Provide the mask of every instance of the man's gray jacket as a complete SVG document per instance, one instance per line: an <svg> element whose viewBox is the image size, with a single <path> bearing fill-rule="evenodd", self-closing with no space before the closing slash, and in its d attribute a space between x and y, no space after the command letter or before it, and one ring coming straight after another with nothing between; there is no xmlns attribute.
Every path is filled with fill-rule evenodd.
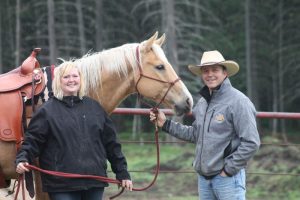
<svg viewBox="0 0 300 200"><path fill-rule="evenodd" d="M226 78L217 90L210 95L206 86L201 90L202 97L193 109L193 115L195 119L191 127L169 120L164 123L163 130L171 135L183 140L189 141L196 144L195 158L193 164L196 171L201 175L209 177L218 175L223 169L228 176L234 175L241 169L246 167L247 163L253 156L258 149L260 144L260 140L256 124L256 110L250 99L232 86L228 78Z"/></svg>

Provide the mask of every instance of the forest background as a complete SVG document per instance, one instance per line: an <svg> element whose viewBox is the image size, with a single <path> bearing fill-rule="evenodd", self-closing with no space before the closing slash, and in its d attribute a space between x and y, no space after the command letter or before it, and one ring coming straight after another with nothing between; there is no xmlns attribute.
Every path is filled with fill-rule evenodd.
<svg viewBox="0 0 300 200"><path fill-rule="evenodd" d="M17 67L29 54L34 47L41 47L42 51L38 58L42 66L48 66L52 64L59 64L58 58L68 59L73 58L78 58L89 52L96 52L118 46L127 43L140 42L150 37L158 30L160 34L166 33L167 40L163 48L168 59L192 94L195 102L200 98L198 93L203 83L187 70L187 65L200 63L200 57L204 51L218 49L226 59L238 61L241 71L231 79L233 85L247 95L254 103L258 111L281 112L300 112L300 12L300 1L296 0L180 0L27 0L0 0L0 73L4 73ZM300 141L299 137L300 120L266 119L258 119L260 135L272 141L295 142ZM148 118L139 116L113 116L119 130L131 134L132 139L139 139L142 143L145 137L142 133L151 132L152 128ZM141 106L136 100L136 96L132 95L123 102L119 107L137 107ZM188 124L192 119L183 118ZM165 140L174 140L172 137Z"/></svg>

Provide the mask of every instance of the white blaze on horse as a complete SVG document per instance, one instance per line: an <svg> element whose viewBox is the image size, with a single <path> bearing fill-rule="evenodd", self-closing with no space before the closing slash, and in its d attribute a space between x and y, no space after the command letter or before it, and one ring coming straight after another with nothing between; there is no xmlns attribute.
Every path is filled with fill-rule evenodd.
<svg viewBox="0 0 300 200"><path fill-rule="evenodd" d="M86 82L87 91L89 96L99 101L107 112L110 113L130 94L137 93L157 103L157 106L161 104L173 109L177 115L182 115L191 111L193 104L192 97L185 85L180 79L167 59L161 47L165 39L165 35L159 38L156 32L151 38L140 43L133 43L127 44L90 55L86 55L79 59L73 60L79 67ZM15 158L15 143L0 141L0 168L4 173L5 179L12 179L17 177L14 164ZM39 197L40 192L40 187L36 188L37 199L44 199L44 197Z"/></svg>

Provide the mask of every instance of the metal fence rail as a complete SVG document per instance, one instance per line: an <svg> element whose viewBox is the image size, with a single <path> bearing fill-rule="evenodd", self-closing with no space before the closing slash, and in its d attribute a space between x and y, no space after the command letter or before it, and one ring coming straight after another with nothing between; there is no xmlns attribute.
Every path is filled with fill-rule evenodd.
<svg viewBox="0 0 300 200"><path fill-rule="evenodd" d="M300 113L282 112L257 112L257 117L260 118L266 118L287 119L300 119ZM113 114L128 115L149 115L150 109L142 108L116 108L113 112ZM290 176L300 176L300 174L296 173L288 173L256 172L247 172L247 174L260 175L264 175L268 176L269 175ZM261 145L283 146L295 146L299 148L300 144L294 143L261 143ZM195 173L195 171L191 170L160 170L160 173ZM159 141L160 144L185 144L189 142L181 141ZM141 144L141 141L121 140L120 142L123 144ZM131 170L128 172L137 173L154 173L154 171L150 170ZM170 109L159 109L164 113L169 116L174 115L174 112ZM154 144L155 142L156 141L152 141L148 140L149 141L142 141L143 144ZM191 112L187 115L191 116Z"/></svg>
<svg viewBox="0 0 300 200"><path fill-rule="evenodd" d="M289 119L300 119L300 113L284 112L257 112L257 117L260 118L272 118ZM150 109L142 108L116 108L113 112L113 114L121 114L142 115L149 115ZM174 115L174 112L170 109L159 109L167 115ZM191 115L191 112L190 114L187 115Z"/></svg>

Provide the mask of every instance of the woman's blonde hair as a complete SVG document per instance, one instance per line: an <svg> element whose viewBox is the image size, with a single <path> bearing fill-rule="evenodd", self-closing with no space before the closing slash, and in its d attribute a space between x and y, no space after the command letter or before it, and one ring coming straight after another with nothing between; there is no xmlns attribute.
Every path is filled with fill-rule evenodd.
<svg viewBox="0 0 300 200"><path fill-rule="evenodd" d="M56 98L62 100L63 98L63 92L61 86L61 78L67 73L71 70L75 68L78 70L80 78L80 86L78 94L79 98L82 99L85 94L85 84L84 79L80 70L76 64L74 62L70 61L65 61L56 68L55 67L54 78L52 84L53 94Z"/></svg>

